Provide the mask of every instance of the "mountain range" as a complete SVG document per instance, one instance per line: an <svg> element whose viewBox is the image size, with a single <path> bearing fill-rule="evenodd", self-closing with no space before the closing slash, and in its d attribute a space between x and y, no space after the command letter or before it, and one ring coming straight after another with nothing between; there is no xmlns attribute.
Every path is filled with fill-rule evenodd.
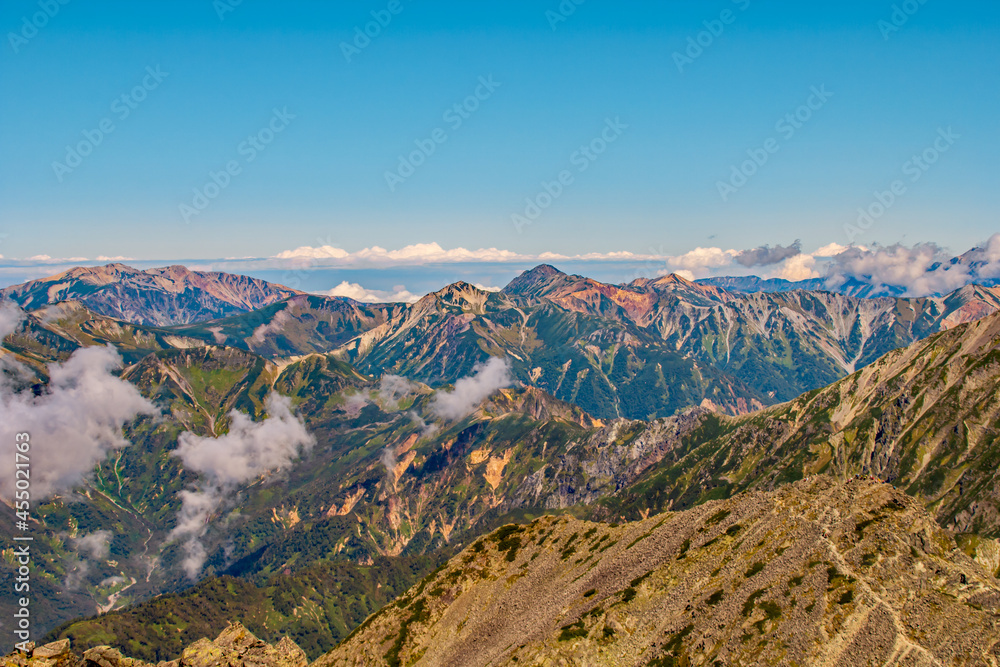
<svg viewBox="0 0 1000 667"><path fill-rule="evenodd" d="M742 616L741 636L717 634L704 619L678 638L690 621L654 640L649 619L666 613L673 628L685 615L643 586L592 586L594 602L633 588L636 642L621 644L602 628L635 630L617 616L545 617L530 636L510 627L513 646L491 644L498 655L598 658L602 645L659 660L772 657L796 635L842 637L847 647L871 618L881 619L876 644L898 648L899 659L959 655L939 629L917 642L913 624L929 605L946 605L954 627L996 622L990 579L1000 568L1000 498L997 388L1000 374L1000 290L971 286L942 297L867 299L823 292L741 294L671 276L613 286L541 266L523 274L498 293L457 282L412 304L363 304L309 295L219 274L192 274L175 300L158 300L165 287L124 269L86 301L81 277L69 301L31 282L4 292L30 309L4 339L4 391L48 395L53 377L81 351L111 345L124 360L118 376L160 411L128 421L123 431L131 445L110 451L72 490L57 494L35 510L39 627L51 627L97 610L111 612L57 630L83 649L110 642L147 661L174 658L189 644L237 619L268 642L288 633L313 659L331 649L371 614L450 558L489 558L488 576L445 589L433 600L413 591L367 625L393 640L344 643L356 656L377 648L388 664L400 664L432 646L424 633L463 599L492 600L501 592L481 586L537 565L520 557L495 562L494 544L511 544L524 527L481 541L480 536L506 523L540 521L564 540L588 519L588 539L648 532L658 511L685 512L656 541L671 540L712 511L758 516L779 497L798 533L794 576L813 577L806 551L828 549L808 533L839 531L859 545L868 537L845 518L861 512L885 530L870 544L892 543L902 559L907 521L931 530L907 568L931 558L982 583L985 603L958 585L910 608L896 599L918 579L897 584L901 559L862 576L853 561L830 561L826 587L852 577L867 606L829 606L808 619L761 592ZM180 442L223 446L268 424L290 426L297 418L313 442L275 466L223 483L223 469L189 469ZM877 502L904 502L906 521L893 523L875 506L850 508L845 483L856 475L878 477ZM176 537L190 492L214 500L192 541ZM736 534L710 561L728 573L757 566ZM536 576L562 581L565 545L539 553ZM122 297L118 312L144 313L130 321L95 311L124 283L137 290L134 304ZM689 588L686 605L737 585L714 574ZM643 561L660 588L681 579L680 570ZM449 620L433 631L451 637L441 651L469 651ZM623 569L617 554L590 547L601 572ZM224 295L233 313L211 320L206 294ZM197 588L185 571L192 544L203 551ZM81 545L93 535L105 535L107 550L89 556ZM287 397L294 411L278 421L273 394ZM743 609L756 590L739 586L731 605ZM826 503L844 510L820 520L811 515ZM987 569L975 571L953 551L957 546ZM970 645L987 657L996 646L975 637ZM816 656L800 641L793 655ZM424 600L414 620L403 610ZM251 310L255 298L272 300Z"/></svg>
<svg viewBox="0 0 1000 667"><path fill-rule="evenodd" d="M141 330L146 352L171 347L212 344L240 348L274 360L314 353L332 353L370 375L396 374L434 385L456 381L493 355L509 358L515 379L574 403L598 417L649 419L669 415L696 404L731 414L742 414L827 385L897 347L1000 309L1000 288L968 286L946 296L914 299L890 297L866 299L825 292L735 293L671 276L616 286L566 274L544 264L518 277L498 294L463 283L453 284L412 304L362 304L346 299L299 294L277 301L284 288L253 282L249 294L231 295L230 304L249 304L263 292L276 302L253 311L213 320L206 309L194 324ZM135 328L145 321L176 321L194 316L191 304L154 309L158 285L138 299L145 314L128 323ZM180 296L197 300L204 293L223 294L239 280L192 272L188 282L202 285L203 293L187 288ZM29 308L42 298L44 281L7 289L9 297ZM49 300L65 310L62 291L52 291ZM101 335L99 322L79 322L84 329ZM78 301L85 309L72 317L86 319L93 309ZM121 280L131 285L135 276L126 272ZM72 333L63 346L74 347Z"/></svg>

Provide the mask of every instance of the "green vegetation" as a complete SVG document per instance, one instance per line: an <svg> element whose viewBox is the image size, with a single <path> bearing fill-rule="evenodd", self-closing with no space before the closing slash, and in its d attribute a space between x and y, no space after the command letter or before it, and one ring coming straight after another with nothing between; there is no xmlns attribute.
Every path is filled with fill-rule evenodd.
<svg viewBox="0 0 1000 667"><path fill-rule="evenodd" d="M425 622L429 619L429 614L425 607L425 603L423 599L419 599L413 605L411 609L411 613L405 621L401 622L399 632L393 644L385 655L386 660L391 667L400 667L402 663L399 655L406 641L411 625Z"/></svg>
<svg viewBox="0 0 1000 667"><path fill-rule="evenodd" d="M506 553L506 560L509 562L516 560L517 554L521 546L521 539L518 534L523 530L523 527L516 525L507 525L496 531L490 538L496 542L499 550Z"/></svg>
<svg viewBox="0 0 1000 667"><path fill-rule="evenodd" d="M747 598L742 609L742 615L745 617L749 617L755 607L757 600L765 594L766 590L762 589L758 589Z"/></svg>
<svg viewBox="0 0 1000 667"><path fill-rule="evenodd" d="M731 513L729 510L722 509L724 510L720 510L711 516L705 523L705 527L710 527L726 519Z"/></svg>
<svg viewBox="0 0 1000 667"><path fill-rule="evenodd" d="M685 539L680 548L678 556L678 560L682 559L685 555L689 549L691 545L691 539Z"/></svg>
<svg viewBox="0 0 1000 667"><path fill-rule="evenodd" d="M275 642L287 634L313 658L332 648L364 620L433 569L433 561L425 556L404 558L380 558L369 567L341 562L314 565L292 575L275 575L260 588L245 580L229 576L209 579L180 594L168 594L128 609L69 623L51 633L47 639L69 637L77 651L103 644L119 646L133 657L151 662L177 658L185 647L202 637L216 637L229 620L239 620L264 641Z"/></svg>
<svg viewBox="0 0 1000 667"><path fill-rule="evenodd" d="M588 630L585 628L583 618L574 623L563 627L562 627L557 641L569 641L573 639L585 637L589 634Z"/></svg>

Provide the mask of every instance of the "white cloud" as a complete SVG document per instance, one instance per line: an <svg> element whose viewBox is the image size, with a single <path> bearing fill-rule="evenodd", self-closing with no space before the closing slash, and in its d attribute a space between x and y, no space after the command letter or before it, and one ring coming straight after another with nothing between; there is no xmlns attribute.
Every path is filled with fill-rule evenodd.
<svg viewBox="0 0 1000 667"><path fill-rule="evenodd" d="M849 249L848 246L844 246L834 242L820 248L812 254L815 257L821 257L823 258L834 257Z"/></svg>
<svg viewBox="0 0 1000 667"><path fill-rule="evenodd" d="M702 272L708 269L713 269L731 266L739 253L735 250L723 250L717 247L705 248L699 247L682 255L669 257L668 261L669 267L695 272Z"/></svg>
<svg viewBox="0 0 1000 667"><path fill-rule="evenodd" d="M327 245L317 247L303 246L294 250L284 251L274 256L280 259L303 258L311 258L315 259L328 258L343 259L351 256L347 251Z"/></svg>
<svg viewBox="0 0 1000 667"><path fill-rule="evenodd" d="M353 253L328 245L317 247L304 246L294 250L281 252L274 257L281 259L332 259L343 260L347 263L409 264L469 262L503 262L520 260L527 257L514 252L495 248L483 248L476 250L461 248L446 250L437 243L420 243L406 246L397 250L389 250L375 245Z"/></svg>
<svg viewBox="0 0 1000 667"><path fill-rule="evenodd" d="M265 343L268 336L282 333L285 324L294 319L292 314L289 311L290 305L286 305L285 308L275 313L271 320L261 325L255 329L252 336L252 340L259 344Z"/></svg>
<svg viewBox="0 0 1000 667"><path fill-rule="evenodd" d="M122 435L122 426L139 416L157 414L157 410L134 386L113 375L111 371L122 366L121 357L111 346L76 350L65 363L49 365L50 382L39 397L32 392L16 392L0 379L0 467L3 471L0 481L0 496L12 499L14 490L15 434L25 432L30 434L30 455L33 463L31 479L32 499L40 500L78 485L109 452L129 445Z"/></svg>
<svg viewBox="0 0 1000 667"><path fill-rule="evenodd" d="M9 301L4 301L0 303L0 343L2 343L3 339L15 332L26 314L14 303Z"/></svg>
<svg viewBox="0 0 1000 667"><path fill-rule="evenodd" d="M980 247L968 253L967 260L977 264L975 268L975 274L977 278L982 280L987 279L992 280L1000 277L1000 232L992 236Z"/></svg>
<svg viewBox="0 0 1000 667"><path fill-rule="evenodd" d="M119 575L106 578L99 583L99 587L105 587L115 585L119 585L124 583L128 580L126 578Z"/></svg>
<svg viewBox="0 0 1000 667"><path fill-rule="evenodd" d="M100 530L73 539L73 546L79 552L87 555L94 560L102 560L108 557L110 546L111 532L107 530Z"/></svg>
<svg viewBox="0 0 1000 667"><path fill-rule="evenodd" d="M904 289L907 296L923 296L950 292L969 284L973 277L968 266L961 264L949 264L950 256L935 244L925 243L908 248L899 244L867 250L859 248L850 248L833 259L828 271L827 285L833 290L852 278L876 287L894 286Z"/></svg>
<svg viewBox="0 0 1000 667"><path fill-rule="evenodd" d="M421 295L414 294L406 290L404 285L397 285L391 291L370 290L359 284L344 281L330 290L318 293L324 296L349 298L362 303L390 303L394 302L413 303L420 299Z"/></svg>
<svg viewBox="0 0 1000 667"><path fill-rule="evenodd" d="M200 539L206 531L208 518L238 485L285 467L315 444L315 440L292 410L290 398L271 393L265 403L267 418L256 423L246 414L232 410L230 432L216 438L199 436L190 432L181 433L174 454L181 459L184 467L202 475L194 490L181 491L182 508L168 540L185 538L183 567L190 578L196 578L208 555Z"/></svg>
<svg viewBox="0 0 1000 667"><path fill-rule="evenodd" d="M820 278L820 273L815 270L816 260L813 256L806 254L802 254L786 259L777 270L772 273L770 277L780 278L794 282L816 278Z"/></svg>
<svg viewBox="0 0 1000 667"><path fill-rule="evenodd" d="M380 379L379 392L379 398L384 409L389 410L397 410L400 400L411 393L419 391L419 385L411 382L407 379L398 375L386 374Z"/></svg>
<svg viewBox="0 0 1000 667"><path fill-rule="evenodd" d="M457 380L452 391L438 391L430 405L433 413L439 417L450 420L456 420L472 413L479 404L497 390L511 385L513 381L510 372L510 364L508 360L493 356L485 363L476 365L473 370L474 374Z"/></svg>
<svg viewBox="0 0 1000 667"><path fill-rule="evenodd" d="M100 255L96 257L96 261L104 262L105 261L110 262L131 261L135 259L131 257L119 256L108 256Z"/></svg>
<svg viewBox="0 0 1000 667"><path fill-rule="evenodd" d="M638 254L627 251L616 251L570 255L548 252L537 254L524 254L497 248L481 248L475 251L464 248L445 249L435 242L409 245L397 250L390 250L377 246L351 252L328 245L317 247L305 246L279 253L271 259L288 260L298 263L306 262L314 265L335 266L370 265L411 265L465 262L498 263L520 261L534 261L545 262L569 260L590 261L624 261L665 259L659 256Z"/></svg>
<svg viewBox="0 0 1000 667"><path fill-rule="evenodd" d="M363 393L352 393L345 396L344 410L347 415L351 417L357 417L361 412L370 402L370 401L367 395Z"/></svg>

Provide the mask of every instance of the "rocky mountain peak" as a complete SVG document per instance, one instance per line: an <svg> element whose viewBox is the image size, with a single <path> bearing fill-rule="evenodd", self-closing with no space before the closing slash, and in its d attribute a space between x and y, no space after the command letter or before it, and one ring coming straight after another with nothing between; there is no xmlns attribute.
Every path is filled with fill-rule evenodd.
<svg viewBox="0 0 1000 667"><path fill-rule="evenodd" d="M509 283L503 290L506 293L511 294L528 296L537 293L539 289L549 284L556 278L562 277L568 275L547 264L542 264L524 272Z"/></svg>

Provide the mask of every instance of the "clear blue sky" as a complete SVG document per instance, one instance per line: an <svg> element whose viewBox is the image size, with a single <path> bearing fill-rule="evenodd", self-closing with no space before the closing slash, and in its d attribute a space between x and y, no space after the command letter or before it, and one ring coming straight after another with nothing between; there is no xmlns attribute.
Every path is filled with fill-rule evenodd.
<svg viewBox="0 0 1000 667"><path fill-rule="evenodd" d="M935 241L961 252L997 230L1000 139L1000 10L995 3L929 0L886 40L877 23L893 14L893 1L808 3L756 0L653 3L587 0L553 30L545 11L558 11L559 0L533 3L400 0L403 10L349 63L339 46L390 2L312 2L244 0L221 20L211 0L129 2L69 0L31 38L10 40L39 9L38 1L6 0L0 8L0 253L6 257L122 255L144 259L268 256L297 246L327 243L352 251L374 244L394 249L414 242L566 254L614 250L683 252L700 245L741 248L803 239L806 248L845 240L843 226L897 178L909 157L933 145L940 126L962 135L859 242ZM574 181L538 220L518 234L510 218L564 169L574 169ZM781 149L725 203L716 184L772 136ZM185 225L178 208L232 159L242 170L204 211ZM384 173L440 127L449 138L393 193ZM571 162L572 153L601 134L606 118L618 118L629 127L581 174ZM728 8L732 21L681 74L672 55ZM52 166L106 118L115 129L60 182ZM791 138L782 138L775 122L805 103L814 85L834 93ZM442 115L490 76L501 85L456 130ZM275 107L296 115L250 163L239 144L269 124ZM144 81L152 88L125 119L113 101ZM168 74L157 86L147 66Z"/></svg>

